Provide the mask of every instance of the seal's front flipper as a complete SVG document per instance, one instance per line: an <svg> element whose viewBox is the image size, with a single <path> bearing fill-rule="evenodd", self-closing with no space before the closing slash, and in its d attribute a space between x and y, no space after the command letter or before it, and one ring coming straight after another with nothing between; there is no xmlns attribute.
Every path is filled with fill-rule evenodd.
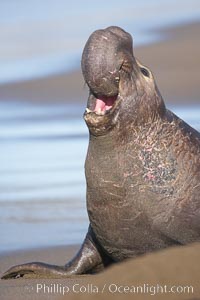
<svg viewBox="0 0 200 300"><path fill-rule="evenodd" d="M41 277L45 278L68 277L72 275L84 274L93 273L97 272L101 270L107 265L111 263L111 261L103 251L99 245L90 226L83 244L75 257L64 266L56 266L38 262L34 262L15 266L11 268L3 274L2 279L8 279L24 277L25 276L30 278L30 277L34 278Z"/></svg>
<svg viewBox="0 0 200 300"><path fill-rule="evenodd" d="M96 273L102 270L107 266L113 263L113 261L104 251L98 242L94 233L90 225L88 231L88 232L84 241L80 249L75 257L70 261L66 264L64 268L69 272L70 272L70 275L83 274L89 274Z"/></svg>
<svg viewBox="0 0 200 300"><path fill-rule="evenodd" d="M61 277L65 276L64 267L56 266L38 262L31 262L33 263L29 263L15 266L10 268L9 270L5 272L1 278L2 279L16 279L21 277L36 278L41 277L46 278L57 277Z"/></svg>

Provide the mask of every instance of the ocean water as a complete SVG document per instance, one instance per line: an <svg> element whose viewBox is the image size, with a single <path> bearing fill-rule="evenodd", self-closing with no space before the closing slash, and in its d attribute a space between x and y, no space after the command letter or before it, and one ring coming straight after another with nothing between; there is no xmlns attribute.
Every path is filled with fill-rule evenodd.
<svg viewBox="0 0 200 300"><path fill-rule="evenodd" d="M0 102L0 145L1 149L0 162L0 233L1 239L0 252L18 249L57 245L63 245L80 243L84 238L88 225L88 220L85 201L86 187L84 173L84 164L88 142L88 133L87 128L82 117L83 107L64 104L41 104L14 102ZM193 107L171 107L174 112L198 130L200 130L200 106Z"/></svg>

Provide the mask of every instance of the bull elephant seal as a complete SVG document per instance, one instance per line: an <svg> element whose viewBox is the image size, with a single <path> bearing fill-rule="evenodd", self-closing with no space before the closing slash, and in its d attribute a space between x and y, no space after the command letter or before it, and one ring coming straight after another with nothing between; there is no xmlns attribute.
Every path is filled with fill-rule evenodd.
<svg viewBox="0 0 200 300"><path fill-rule="evenodd" d="M81 248L75 257L63 267L50 265L42 263L30 263L13 267L3 275L3 279L21 277L27 274L35 276L67 277L71 275L97 272L109 264L174 245L183 245L196 241L200 241L200 134L167 109L157 88L151 71L139 63L133 55L132 42L131 36L119 27L108 27L107 29L95 31L89 38L84 49L82 57L82 67L83 75L90 91L88 102L84 117L89 129L90 135L89 144L85 167L87 186L87 206L90 223L88 232Z"/></svg>

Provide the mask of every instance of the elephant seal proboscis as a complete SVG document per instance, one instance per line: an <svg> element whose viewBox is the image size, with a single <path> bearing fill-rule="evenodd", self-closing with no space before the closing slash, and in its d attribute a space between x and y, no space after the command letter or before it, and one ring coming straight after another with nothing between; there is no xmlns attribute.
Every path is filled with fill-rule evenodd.
<svg viewBox="0 0 200 300"><path fill-rule="evenodd" d="M84 117L90 132L89 144L85 167L87 186L87 206L90 223L88 232L80 250L74 258L64 266L55 266L42 263L30 263L13 267L3 275L2 279L21 277L27 274L37 276L66 277L77 274L94 273L115 262L164 248L174 245L183 245L196 241L200 241L200 134L167 109L159 92L151 71L136 60L133 54L131 35L120 28L112 26L105 29L95 31L89 38L83 51L82 60L82 70L84 78L89 88L89 98Z"/></svg>

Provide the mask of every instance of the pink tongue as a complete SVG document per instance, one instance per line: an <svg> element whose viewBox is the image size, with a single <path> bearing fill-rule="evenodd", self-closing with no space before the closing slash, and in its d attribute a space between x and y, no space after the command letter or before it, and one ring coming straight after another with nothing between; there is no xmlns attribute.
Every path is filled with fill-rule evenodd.
<svg viewBox="0 0 200 300"><path fill-rule="evenodd" d="M95 107L94 111L96 112L100 112L99 111L103 112L112 108L113 103L114 105L115 98L113 97L109 97L111 98L106 98L98 99L97 98Z"/></svg>

